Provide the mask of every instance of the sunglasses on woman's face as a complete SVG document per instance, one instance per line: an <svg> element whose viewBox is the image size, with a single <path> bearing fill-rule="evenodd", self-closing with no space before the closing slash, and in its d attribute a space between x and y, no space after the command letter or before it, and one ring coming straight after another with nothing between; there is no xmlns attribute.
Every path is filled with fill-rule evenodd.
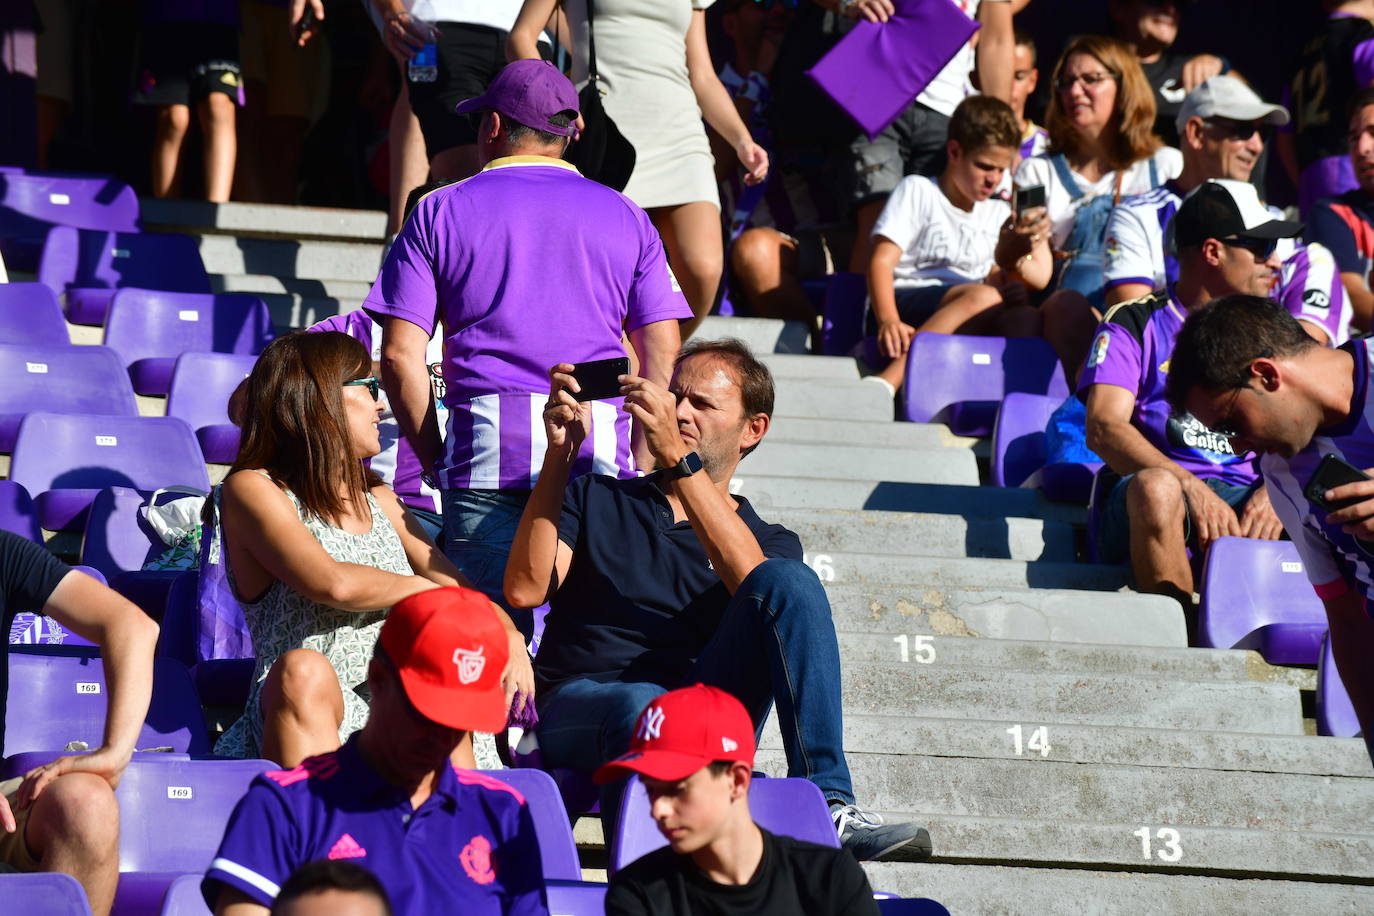
<svg viewBox="0 0 1374 916"><path fill-rule="evenodd" d="M378 402L381 388L379 378L375 377L368 377L360 379L344 382L343 386L366 386L373 400Z"/></svg>

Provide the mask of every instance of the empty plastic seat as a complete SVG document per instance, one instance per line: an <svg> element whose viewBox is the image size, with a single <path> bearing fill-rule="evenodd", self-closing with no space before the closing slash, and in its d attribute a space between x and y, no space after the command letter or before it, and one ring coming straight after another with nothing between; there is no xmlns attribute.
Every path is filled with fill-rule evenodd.
<svg viewBox="0 0 1374 916"><path fill-rule="evenodd" d="M1213 544L1207 555L1202 581L1199 615L1199 641L1206 647L1256 649L1272 664L1317 665L1327 622L1324 606L1313 590L1296 549L1290 541L1267 541L1223 536Z"/></svg>
<svg viewBox="0 0 1374 916"><path fill-rule="evenodd" d="M908 355L907 378L914 381L903 386L902 401L903 419L914 422L944 422L958 435L985 436L991 433L998 407L1009 392L1020 392L1053 396L1061 403L1069 393L1057 356L1048 342L1038 338L1009 338L921 333L914 336Z"/></svg>
<svg viewBox="0 0 1374 916"><path fill-rule="evenodd" d="M107 698L103 664L98 657L9 652L9 680L4 745L6 755L32 751L59 751L73 741L81 741L93 749L102 743ZM154 665L154 680L151 703L136 748L168 747L181 752L204 753L209 749L201 707L186 667L171 659L157 658Z"/></svg>
<svg viewBox="0 0 1374 916"><path fill-rule="evenodd" d="M749 803L754 821L771 832L832 847L840 847L838 836L824 796L815 784L799 778L756 778L750 784ZM610 865L611 873L617 871L646 854L667 845L651 816L647 793L636 775L627 782L622 801Z"/></svg>
<svg viewBox="0 0 1374 916"><path fill-rule="evenodd" d="M10 283L0 282L0 344L21 344L35 346L67 346L71 343L62 311L55 293L45 285L36 282Z"/></svg>
<svg viewBox="0 0 1374 916"><path fill-rule="evenodd" d="M991 480L994 485L1006 487L1021 486L1039 488L1051 499L1086 503L1089 497L1093 476L1101 466L1101 462L1083 463L1061 462L1046 464L1046 427L1052 414L1063 402L1062 398L1013 391L1005 397L997 414L992 434Z"/></svg>
<svg viewBox="0 0 1374 916"><path fill-rule="evenodd" d="M186 353L177 359L171 381L167 409L168 415L184 419L194 431L206 461L231 464L237 455L241 431L228 418L228 401L234 390L251 371L258 357L250 355L211 353Z"/></svg>
<svg viewBox="0 0 1374 916"><path fill-rule="evenodd" d="M82 521L90 504L101 490L115 485L150 491L169 486L185 486L208 492L210 488L203 457L189 426L175 417L112 417L38 412L27 415L21 424L11 460L10 477L33 494L39 522L46 529L57 530Z"/></svg>
<svg viewBox="0 0 1374 916"><path fill-rule="evenodd" d="M74 877L63 873L51 872L25 873L0 873L0 913L27 916L92 916L84 889Z"/></svg>
<svg viewBox="0 0 1374 916"><path fill-rule="evenodd" d="M822 307L822 355L848 355L864 336L865 305L867 293L866 278L863 274L840 272L828 276Z"/></svg>
<svg viewBox="0 0 1374 916"><path fill-rule="evenodd" d="M41 530L36 517L36 511L29 493L25 487L11 480L0 480L0 530L10 531L37 543L43 543Z"/></svg>
<svg viewBox="0 0 1374 916"><path fill-rule="evenodd" d="M134 393L117 355L106 347L46 346L0 344L0 390L4 391L4 406L0 408L0 452L12 452L18 427L26 413L34 411L130 417L138 417Z"/></svg>
<svg viewBox="0 0 1374 916"><path fill-rule="evenodd" d="M115 289L129 287L210 294L210 283L195 240L183 235L80 230L59 226L49 231L38 270L38 280L60 294L66 293L66 314L69 321L76 324L99 325L105 321Z"/></svg>
<svg viewBox="0 0 1374 916"><path fill-rule="evenodd" d="M546 883L547 902L551 916L605 916L605 897L608 887L605 883L562 881L551 880Z"/></svg>
<svg viewBox="0 0 1374 916"><path fill-rule="evenodd" d="M111 177L63 175L8 171L0 174L0 247L11 270L36 270L47 231L54 226L67 226L82 229L128 232L139 232L139 209L137 197L131 187Z"/></svg>
<svg viewBox="0 0 1374 916"><path fill-rule="evenodd" d="M211 916L211 911L207 906L200 890L203 874L189 874L176 877L168 887L158 916Z"/></svg>
<svg viewBox="0 0 1374 916"><path fill-rule="evenodd" d="M524 797L533 819L540 849L544 878L579 881L582 875L572 830L557 786L549 774L541 770L529 768L484 771L520 792Z"/></svg>
<svg viewBox="0 0 1374 916"><path fill-rule="evenodd" d="M1319 735L1342 737L1355 737L1361 734L1361 727L1346 690L1336 669L1328 635L1323 640L1318 675L1315 716Z"/></svg>
<svg viewBox="0 0 1374 916"><path fill-rule="evenodd" d="M114 293L105 325L104 345L115 351L127 367L136 393L147 395L167 395L177 357L187 353L258 354L273 338L272 322L265 302L251 294L218 294L175 292L127 287Z"/></svg>

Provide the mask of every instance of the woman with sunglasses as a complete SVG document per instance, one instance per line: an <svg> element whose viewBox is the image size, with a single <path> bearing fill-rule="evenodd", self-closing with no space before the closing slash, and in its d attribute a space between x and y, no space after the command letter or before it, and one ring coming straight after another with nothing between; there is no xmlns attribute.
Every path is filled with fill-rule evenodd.
<svg viewBox="0 0 1374 916"><path fill-rule="evenodd" d="M1044 290L1060 283L1070 252L1085 252L1087 241L1100 258L1104 238L1096 226L1104 227L1112 205L1122 198L1145 192L1180 173L1183 160L1178 150L1165 146L1152 131L1155 115L1154 95L1134 54L1121 42L1104 36L1087 35L1070 42L1053 69L1051 99L1045 119L1051 142L1047 152L1023 161L1016 174L1017 188L1043 187L1046 208L1017 214L1015 232L1004 233L997 263L1017 273L1032 290ZM1054 296L1043 303L1044 336L1055 346L1072 378L1083 351L1078 344L1064 339L1066 320L1074 332L1082 323L1083 295ZM1088 336L1096 322L1089 314ZM1075 223L1084 220L1075 237Z"/></svg>
<svg viewBox="0 0 1374 916"><path fill-rule="evenodd" d="M263 757L292 768L307 757L335 749L367 719L366 672L386 610L403 598L434 587L470 584L430 541L397 498L363 463L379 452L380 387L366 349L347 334L295 332L276 339L260 356L243 389L241 446L219 496L229 582L243 608L257 657L254 681L244 715L219 740L215 751L226 756ZM533 676L523 639L507 616L497 609L511 637L510 663L505 673L506 691L533 697ZM467 738L455 756L459 765L475 766L471 741Z"/></svg>

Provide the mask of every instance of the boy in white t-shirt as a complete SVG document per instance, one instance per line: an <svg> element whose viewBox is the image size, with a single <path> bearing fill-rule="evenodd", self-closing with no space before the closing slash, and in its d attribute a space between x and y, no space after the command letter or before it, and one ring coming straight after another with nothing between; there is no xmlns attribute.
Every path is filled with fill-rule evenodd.
<svg viewBox="0 0 1374 916"><path fill-rule="evenodd" d="M961 102L951 117L947 142L948 163L939 177L907 176L895 187L874 227L867 273L869 294L866 334L877 337L879 354L890 362L877 376L895 388L901 384L911 338L919 331L942 333L1015 333L1021 309L1004 307L1003 286L1009 282L998 276L997 286L986 282L995 271L994 255L1000 232L1011 214L1006 177L1016 158L1021 134L1015 114L1006 103L988 96L973 96ZM1020 333L1034 333L1033 326Z"/></svg>

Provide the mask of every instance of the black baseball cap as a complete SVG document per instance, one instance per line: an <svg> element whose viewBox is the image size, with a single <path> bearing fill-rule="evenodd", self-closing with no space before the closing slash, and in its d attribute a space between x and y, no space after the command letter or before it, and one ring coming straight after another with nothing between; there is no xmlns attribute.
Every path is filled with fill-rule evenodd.
<svg viewBox="0 0 1374 916"><path fill-rule="evenodd" d="M1248 238L1266 240L1295 237L1303 230L1303 223L1277 219L1260 202L1255 188L1251 183L1222 179L1213 179L1201 184L1188 195L1171 221L1170 227L1175 248L1196 247L1207 239Z"/></svg>

